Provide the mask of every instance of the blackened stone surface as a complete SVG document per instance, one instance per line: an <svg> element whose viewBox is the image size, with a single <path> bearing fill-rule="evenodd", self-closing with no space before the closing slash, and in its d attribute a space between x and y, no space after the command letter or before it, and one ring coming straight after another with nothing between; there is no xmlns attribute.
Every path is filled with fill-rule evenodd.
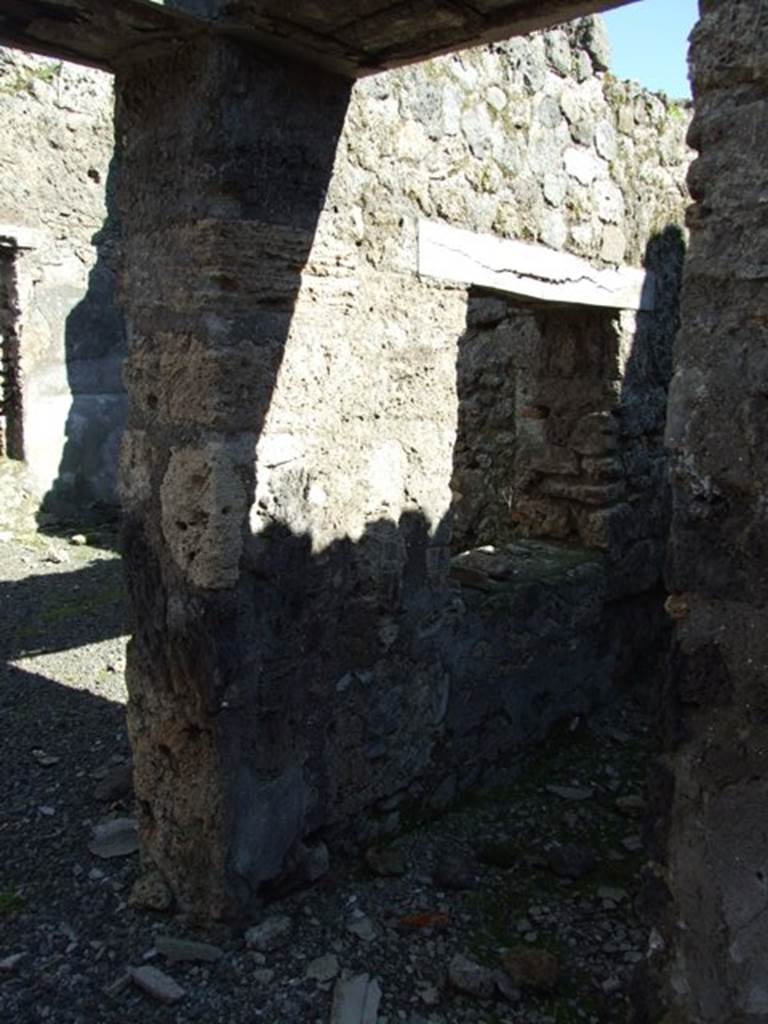
<svg viewBox="0 0 768 1024"><path fill-rule="evenodd" d="M667 579L679 609L669 706L678 712L667 733L674 752L675 792L669 818L668 879L676 905L669 918L672 949L671 996L692 1020L706 1024L728 1020L741 1024L768 1020L768 984L763 962L768 935L765 816L768 760L768 617L768 548L766 544L766 399L768 376L765 311L768 293L758 254L765 248L766 135L756 127L764 122L768 97L768 13L758 0L707 1L693 39L692 61L696 111L690 139L700 152L688 179L696 202L690 213L691 244L684 282L682 314L667 433L672 453L674 512Z"/></svg>
<svg viewBox="0 0 768 1024"><path fill-rule="evenodd" d="M518 749L543 737L555 721L586 711L605 700L620 670L622 654L636 657L650 634L640 627L636 606L609 600L609 561L599 552L553 543L523 541L497 548L489 547L468 552L453 558L452 577L462 584L455 630L446 636L446 661L451 667L451 683L445 711L448 756L462 767L462 785L466 785L494 764L501 752ZM629 640L624 627L634 619L636 632L634 642Z"/></svg>

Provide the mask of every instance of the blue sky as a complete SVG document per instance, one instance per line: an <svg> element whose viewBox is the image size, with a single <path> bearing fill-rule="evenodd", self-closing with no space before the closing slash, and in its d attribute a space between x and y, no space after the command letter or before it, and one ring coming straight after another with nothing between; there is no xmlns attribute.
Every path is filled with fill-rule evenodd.
<svg viewBox="0 0 768 1024"><path fill-rule="evenodd" d="M691 96L687 76L687 38L698 17L698 0L640 0L604 14L612 48L612 71L618 78L634 80L653 90L664 90L672 99Z"/></svg>

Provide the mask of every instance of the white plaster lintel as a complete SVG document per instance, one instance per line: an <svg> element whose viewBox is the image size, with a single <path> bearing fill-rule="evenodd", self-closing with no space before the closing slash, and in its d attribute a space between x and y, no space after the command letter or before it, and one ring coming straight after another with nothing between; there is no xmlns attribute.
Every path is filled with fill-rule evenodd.
<svg viewBox="0 0 768 1024"><path fill-rule="evenodd" d="M652 273L634 267L598 268L579 257L540 246L477 233L426 220L419 220L418 269L422 275L462 284L475 285L540 301L621 309L650 311L654 308L654 278Z"/></svg>
<svg viewBox="0 0 768 1024"><path fill-rule="evenodd" d="M0 245L12 246L17 249L34 249L41 246L42 234L39 230L22 225L5 222L0 222Z"/></svg>

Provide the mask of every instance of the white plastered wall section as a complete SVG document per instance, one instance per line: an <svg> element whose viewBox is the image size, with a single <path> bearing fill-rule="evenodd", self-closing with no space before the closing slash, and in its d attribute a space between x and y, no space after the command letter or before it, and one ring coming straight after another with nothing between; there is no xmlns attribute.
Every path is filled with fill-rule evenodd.
<svg viewBox="0 0 768 1024"><path fill-rule="evenodd" d="M0 246L13 254L13 271L18 313L15 329L18 338L19 356L18 372L21 389L21 407L24 462L27 470L27 478L35 493L42 496L51 488L59 473L65 438L65 429L71 401L66 375L66 365L63 359L54 364L48 374L53 373L57 379L53 381L35 371L35 365L44 350L45 325L37 322L42 314L35 300L35 293L42 280L41 253L45 251L46 241L44 232L21 224L0 223Z"/></svg>

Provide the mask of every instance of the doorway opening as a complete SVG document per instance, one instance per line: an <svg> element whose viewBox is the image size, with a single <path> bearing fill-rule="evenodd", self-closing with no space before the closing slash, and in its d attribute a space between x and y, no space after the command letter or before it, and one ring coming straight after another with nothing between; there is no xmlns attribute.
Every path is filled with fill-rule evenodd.
<svg viewBox="0 0 768 1024"><path fill-rule="evenodd" d="M2 244L0 248L0 457L23 461L24 453L21 367L20 362L19 311L16 276L16 247L9 244Z"/></svg>

